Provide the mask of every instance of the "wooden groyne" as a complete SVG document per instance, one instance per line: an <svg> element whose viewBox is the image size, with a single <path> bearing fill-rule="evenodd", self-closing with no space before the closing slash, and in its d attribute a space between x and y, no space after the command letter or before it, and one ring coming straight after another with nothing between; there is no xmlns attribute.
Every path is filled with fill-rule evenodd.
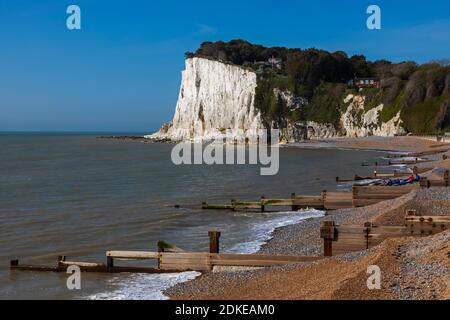
<svg viewBox="0 0 450 320"><path fill-rule="evenodd" d="M323 221L321 224L320 232L324 245L324 256L329 256L347 253L369 249L379 244L387 238L409 236L427 236L439 233L446 230L450 227L450 216L424 216L416 215L415 210L408 210L405 219L405 224L400 226L379 226L367 221L363 226L357 225L349 225L339 226L333 221Z"/></svg>
<svg viewBox="0 0 450 320"><path fill-rule="evenodd" d="M373 163L362 163L361 165L365 167L387 167L397 165L410 165L431 162L435 161L436 160L427 159L423 159L415 158L417 159L409 160L390 161L384 162L379 162L377 161Z"/></svg>
<svg viewBox="0 0 450 320"><path fill-rule="evenodd" d="M413 175L418 175L432 170L434 167L420 167L415 166L412 170L412 172L407 172L397 171L397 170L390 173L380 173L375 170L372 176L362 176L356 175L352 178L346 178L336 177L336 182L349 182L367 180L385 179L407 177Z"/></svg>
<svg viewBox="0 0 450 320"><path fill-rule="evenodd" d="M228 204L209 204L205 202L202 205L202 209L215 210L229 210L233 211L244 210L257 210L263 212L272 210L279 207L289 207L294 211L300 209L311 208L323 210L332 210L357 207L375 203L386 200L398 197L408 193L412 190L419 187L417 184L404 186L370 186L366 187L362 186L354 185L352 192L335 192L323 191L320 196L295 196L294 193L290 199L268 199L263 196L259 202L238 202L233 200Z"/></svg>
<svg viewBox="0 0 450 320"><path fill-rule="evenodd" d="M209 252L191 252L181 251L176 246L175 253L172 248L175 246L170 246L169 251L165 251L163 246L158 245L158 252L136 251L106 251L106 263L101 263L70 261L66 260L66 256L57 256L57 266L26 265L19 264L19 260L10 260L10 270L23 271L48 272L66 272L69 267L74 266L79 267L81 272L107 273L171 273L185 271L209 271L216 267L266 267L283 265L304 262L310 262L323 259L323 256L299 256L264 254L245 254L223 253L219 253L219 241L221 233L217 231L210 231L209 236L210 248ZM157 267L139 267L117 266L116 262L123 260L157 260Z"/></svg>
<svg viewBox="0 0 450 320"><path fill-rule="evenodd" d="M250 202L240 202L233 200L228 204L211 204L204 202L202 204L202 209L207 210L229 210L233 211L244 210L254 210L262 212L273 211L277 208L283 207L284 208L289 207L294 211L299 209L312 208L322 210L334 210L338 209L362 207L388 200L394 199L402 196L418 188L445 187L449 187L449 170L446 170L442 180L430 180L425 177L421 177L419 183L409 184L401 186L368 186L352 185L352 192L332 192L324 191L318 196L298 196L293 193L289 199L273 199L261 197L260 201Z"/></svg>
<svg viewBox="0 0 450 320"><path fill-rule="evenodd" d="M450 148L440 148L442 149L425 150L425 151L403 154L387 155L386 158L394 158L413 157L421 157L430 155L434 155L447 152L450 151ZM431 148L435 148L439 147L448 146L448 144L441 144L434 146L430 146Z"/></svg>

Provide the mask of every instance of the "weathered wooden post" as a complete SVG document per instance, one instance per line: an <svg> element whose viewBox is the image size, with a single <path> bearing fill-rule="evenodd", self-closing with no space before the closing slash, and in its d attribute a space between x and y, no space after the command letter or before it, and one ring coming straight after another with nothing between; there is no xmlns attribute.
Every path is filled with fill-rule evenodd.
<svg viewBox="0 0 450 320"><path fill-rule="evenodd" d="M160 269L161 269L161 256L164 251L165 248L164 247L161 242L162 241L158 241L157 246L157 252L159 253L157 261L157 268Z"/></svg>
<svg viewBox="0 0 450 320"><path fill-rule="evenodd" d="M327 190L323 190L321 193L322 203L323 208L326 209L325 204L326 200L326 196Z"/></svg>
<svg viewBox="0 0 450 320"><path fill-rule="evenodd" d="M210 253L214 253L218 254L219 252L219 240L221 233L222 232L216 231L211 231L207 234L209 234L210 242Z"/></svg>
<svg viewBox="0 0 450 320"><path fill-rule="evenodd" d="M427 177L422 176L421 178L420 176L419 184L420 188L425 189L423 188L427 188L428 184L428 182Z"/></svg>
<svg viewBox="0 0 450 320"><path fill-rule="evenodd" d="M261 196L261 201L260 199L261 203L261 212L264 212L265 210L265 196Z"/></svg>
<svg viewBox="0 0 450 320"><path fill-rule="evenodd" d="M107 256L107 267L109 268L113 268L114 266L114 261L113 257Z"/></svg>
<svg viewBox="0 0 450 320"><path fill-rule="evenodd" d="M356 199L357 201L358 195L358 185L354 184L353 183L352 190L352 204L355 209L357 206Z"/></svg>
<svg viewBox="0 0 450 320"><path fill-rule="evenodd" d="M298 205L295 205L296 195L297 194L293 193L291 195L292 205L291 210L294 211L298 211L299 208Z"/></svg>
<svg viewBox="0 0 450 320"><path fill-rule="evenodd" d="M335 241L336 234L335 229L335 222L333 221L322 221L321 223L320 232L321 236L324 240L324 256L328 257L332 256L332 242Z"/></svg>
<svg viewBox="0 0 450 320"><path fill-rule="evenodd" d="M366 241L366 249L369 249L370 243L370 234L373 226L372 222L368 222L364 223L364 230Z"/></svg>
<svg viewBox="0 0 450 320"><path fill-rule="evenodd" d="M19 260L15 259L17 260L10 260L10 268L13 269L14 267L18 267L19 265Z"/></svg>
<svg viewBox="0 0 450 320"><path fill-rule="evenodd" d="M66 256L64 255L58 255L57 258L57 263L58 267L62 267L65 265L62 262L66 261Z"/></svg>
<svg viewBox="0 0 450 320"><path fill-rule="evenodd" d="M449 185L449 177L450 173L449 170L445 170L444 175L444 181L445 187L448 187Z"/></svg>

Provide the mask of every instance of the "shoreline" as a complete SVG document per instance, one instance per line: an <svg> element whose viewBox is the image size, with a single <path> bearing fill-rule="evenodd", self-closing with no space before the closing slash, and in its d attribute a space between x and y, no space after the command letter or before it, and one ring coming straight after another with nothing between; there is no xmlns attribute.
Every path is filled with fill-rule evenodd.
<svg viewBox="0 0 450 320"><path fill-rule="evenodd" d="M268 283L276 279L273 283L276 287L280 280L290 283L288 274L295 274L308 282L308 272L319 272L323 269L338 268L364 264L367 259L374 259L384 255L383 247L402 241L404 246L414 243L419 243L417 239L405 240L400 238L387 240L380 245L369 250L350 253L326 259L326 262L302 263L294 265L236 272L205 273L191 281L178 284L162 292L171 299L274 299L324 299L339 297L357 299L369 299L374 298L359 287L359 293L355 296L346 291L339 285L324 295L318 295L312 292L312 288L302 288L297 296L287 292L273 296ZM368 221L375 221L382 225L395 225L404 214L406 208L410 205L414 204L419 206L423 212L427 211L429 215L437 214L448 214L446 208L450 207L450 194L446 189L437 191L433 188L428 190L416 190L406 195L396 199L384 201L367 207L346 209L341 209L326 213L325 217L308 219L295 224L279 227L273 231L269 240L260 247L257 253L285 254L314 256L323 255L323 243L320 237L320 222L331 218L339 224L362 224ZM345 140L348 150L369 151L376 151L372 147L383 145L388 148L378 149L383 152L403 152L398 149L405 146L412 146L408 152L423 150L437 144L443 144L438 142L410 137L401 138L396 137L391 139L381 138L371 139ZM388 287L383 293L375 298L392 299L399 298L414 298L414 293L404 296ZM441 160L437 159L432 162L433 169L431 175L438 168L450 168L448 160ZM436 292L423 289L421 297L432 298L437 297ZM450 231L432 237L438 238L448 243L450 236ZM440 279L448 270L442 270L441 265L435 273L435 277ZM345 275L351 282L355 280L351 272L346 271ZM316 285L326 287L326 281L317 281ZM439 298L446 294L446 288L441 288ZM248 286L248 290L236 290L244 285ZM339 149L341 146L334 146L333 149ZM395 139L401 143L392 143ZM395 276L389 280L395 282ZM365 146L361 149L361 142ZM337 279L328 280L332 282Z"/></svg>
<svg viewBox="0 0 450 320"><path fill-rule="evenodd" d="M301 141L293 143L280 143L279 146L285 148L298 148L321 149L355 150L358 151L370 151L392 153L398 153L400 154L417 151L427 147L441 145L450 147L450 142L445 143L431 140L428 138L412 136L399 136L391 137L369 136L367 137L339 137L319 139ZM167 139L161 140L150 139L145 136L116 136L97 136L96 139L108 140L131 141L146 143L158 143L175 144L178 142Z"/></svg>

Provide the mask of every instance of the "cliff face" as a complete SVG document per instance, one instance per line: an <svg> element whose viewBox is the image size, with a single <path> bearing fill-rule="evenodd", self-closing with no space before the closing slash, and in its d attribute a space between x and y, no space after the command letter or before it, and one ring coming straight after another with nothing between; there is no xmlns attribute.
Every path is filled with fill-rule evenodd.
<svg viewBox="0 0 450 320"><path fill-rule="evenodd" d="M263 121L264 117L255 107L255 90L257 86L257 74L242 67L202 58L194 57L186 60L186 68L182 73L182 81L173 122L164 125L159 132L146 137L158 140L182 141L186 140L197 141L217 139L222 137L225 132L233 134L231 138L242 141L244 136L257 136L258 130L268 127L280 129L281 133L280 141L289 143L309 139L333 138L338 136L359 137L375 135L380 136L389 136L405 134L400 117L400 112L392 119L385 123L381 122L379 114L383 109L383 104L368 111L364 109L365 97L360 95L349 95L344 101L348 105L347 110L341 114L341 125L338 129L332 124L309 121L298 121L293 123L287 119L277 123L273 122ZM272 93L276 99L282 99L287 108L294 110L299 110L309 103L306 99L293 96L290 92L277 89Z"/></svg>
<svg viewBox="0 0 450 320"><path fill-rule="evenodd" d="M230 130L236 138L243 133L247 135L254 135L263 127L260 113L255 110L254 103L257 80L256 74L243 68L203 58L191 58L186 60L186 68L182 73L182 82L174 118L171 124L167 124L157 133L148 137L156 139L167 139L175 141L186 140L210 140L221 136L226 130Z"/></svg>
<svg viewBox="0 0 450 320"><path fill-rule="evenodd" d="M384 105L382 104L365 112L365 97L361 95L348 95L344 101L344 102L348 104L347 110L341 115L341 124L346 136L351 137L380 136L387 136L404 135L406 133L402 126L402 122L399 111L393 118L386 122L382 122L380 118L380 113L383 111Z"/></svg>

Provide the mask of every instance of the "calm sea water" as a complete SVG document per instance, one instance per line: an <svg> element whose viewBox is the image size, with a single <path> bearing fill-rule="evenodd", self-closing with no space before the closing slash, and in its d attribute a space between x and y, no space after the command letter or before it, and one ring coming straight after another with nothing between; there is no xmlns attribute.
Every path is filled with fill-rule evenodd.
<svg viewBox="0 0 450 320"><path fill-rule="evenodd" d="M82 290L71 291L66 288L67 274L24 272L10 272L9 260L17 258L24 263L56 265L56 256L63 253L70 260L105 262L105 250L156 250L157 241L164 240L189 250L208 250L208 230L222 230L221 246L223 251L252 252L268 239L273 228L320 215L316 212L252 213L201 211L200 206L202 201L229 203L230 199L257 200L262 195L269 197L289 197L292 192L315 195L324 189L332 190L336 189L335 176L352 176L356 173L366 174L368 169L359 165L366 160L380 157L381 153L319 149L281 148L280 153L280 170L277 176L260 176L258 166L174 166L170 159L172 145L96 139L95 135L19 134L0 134L0 298L47 299L98 298L162 299L161 290L174 283L194 277L195 273L167 275L116 275L82 274ZM181 209L174 209L175 204L181 205Z"/></svg>

